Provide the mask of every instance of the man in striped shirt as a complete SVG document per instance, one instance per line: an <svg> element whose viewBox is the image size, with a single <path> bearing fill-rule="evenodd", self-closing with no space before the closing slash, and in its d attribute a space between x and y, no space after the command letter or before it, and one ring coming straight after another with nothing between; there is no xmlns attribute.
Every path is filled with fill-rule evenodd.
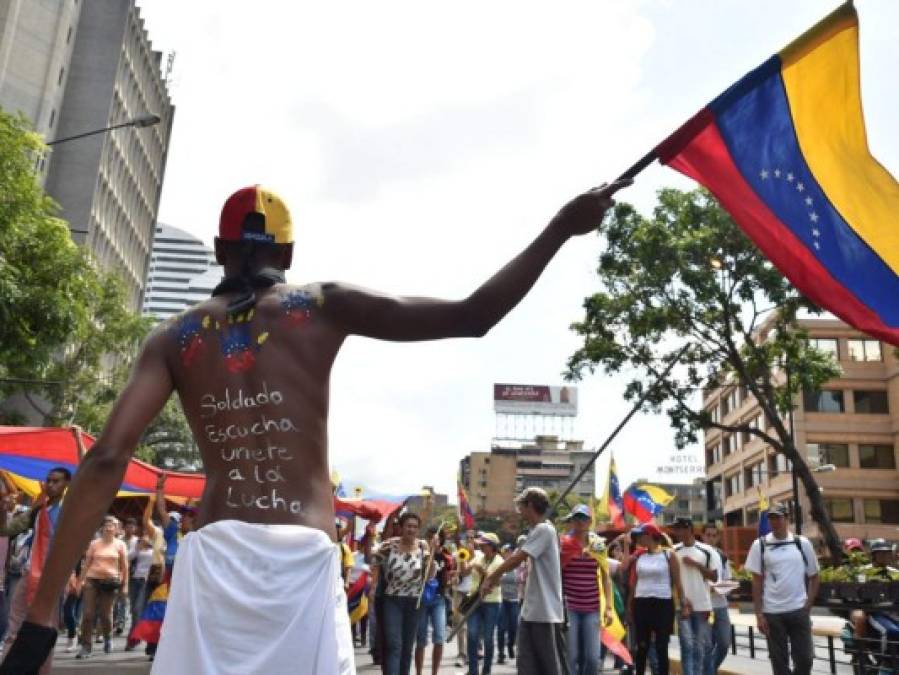
<svg viewBox="0 0 899 675"><path fill-rule="evenodd" d="M611 623L612 599L611 581L607 569L602 570L602 590L598 581L598 561L585 551L590 544L592 515L588 506L582 504L574 507L567 519L571 527L570 531L561 538L561 566L563 593L569 620L568 652L571 675L596 675L600 652L600 589L605 594L605 610L604 623Z"/></svg>

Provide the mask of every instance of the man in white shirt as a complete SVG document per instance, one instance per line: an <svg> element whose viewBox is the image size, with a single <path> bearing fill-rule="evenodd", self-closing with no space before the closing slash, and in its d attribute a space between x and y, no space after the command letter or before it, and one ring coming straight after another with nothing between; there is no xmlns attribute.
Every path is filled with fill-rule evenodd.
<svg viewBox="0 0 899 675"><path fill-rule="evenodd" d="M790 534L786 505L774 504L768 509L768 519L772 529L769 534L753 541L744 567L753 574L752 591L758 629L767 637L770 658L774 675L808 675L811 670L814 654L811 628L810 611L819 586L817 559L813 547L806 537ZM795 666L790 670L790 656Z"/></svg>
<svg viewBox="0 0 899 675"><path fill-rule="evenodd" d="M705 675L708 661L712 659L710 615L712 607L708 582L715 582L718 577L718 562L717 555L712 548L696 540L692 520L688 518L676 518L672 525L672 533L680 543L675 546L675 552L681 565L681 581L685 597L691 602L692 610L688 616L678 615L678 631L681 655L681 668L684 675Z"/></svg>
<svg viewBox="0 0 899 675"><path fill-rule="evenodd" d="M712 656L707 662L706 675L715 675L727 655L731 642L731 622L729 616L728 601L725 593L718 592L713 588L710 592L713 616L712 633ZM720 532L714 521L705 525L703 536L704 543L713 549L718 557L718 582L730 581L732 577L727 557L719 546Z"/></svg>

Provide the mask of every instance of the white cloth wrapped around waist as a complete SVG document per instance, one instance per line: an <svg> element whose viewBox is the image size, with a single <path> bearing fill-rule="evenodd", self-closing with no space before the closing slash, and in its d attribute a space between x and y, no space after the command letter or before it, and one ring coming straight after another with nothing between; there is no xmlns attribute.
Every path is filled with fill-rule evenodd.
<svg viewBox="0 0 899 675"><path fill-rule="evenodd" d="M186 535L179 545L161 636L152 673L170 675L246 675L254 673L314 673L318 675L343 675L355 673L351 635L336 546L321 530L297 525L268 525L223 519Z"/></svg>

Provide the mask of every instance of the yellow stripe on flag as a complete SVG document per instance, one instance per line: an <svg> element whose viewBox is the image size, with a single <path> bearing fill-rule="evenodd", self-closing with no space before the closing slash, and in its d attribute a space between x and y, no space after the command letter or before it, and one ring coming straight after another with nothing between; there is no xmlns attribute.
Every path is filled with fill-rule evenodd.
<svg viewBox="0 0 899 675"><path fill-rule="evenodd" d="M813 29L799 38L781 52L783 82L800 148L813 175L834 207L856 233L895 273L899 274L899 227L895 226L899 205L899 184L869 152L862 108L858 43L859 29L856 11L847 3Z"/></svg>

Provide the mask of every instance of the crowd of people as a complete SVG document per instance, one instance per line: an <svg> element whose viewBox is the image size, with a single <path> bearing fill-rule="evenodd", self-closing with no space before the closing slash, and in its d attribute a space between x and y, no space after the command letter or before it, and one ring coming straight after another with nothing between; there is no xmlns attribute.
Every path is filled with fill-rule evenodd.
<svg viewBox="0 0 899 675"><path fill-rule="evenodd" d="M504 543L497 532L450 530L443 524L424 530L420 515L406 510L387 519L379 535L371 522L357 543L345 519L336 520L336 554L347 593L359 586L367 589L364 605L348 604L356 646L367 647L386 675L422 674L427 646L431 643L431 673L440 673L449 627L456 633L455 665L473 675L490 674L493 665L514 661L519 674L595 675L610 660L619 672L669 673L669 641L677 630L681 672L690 675L715 674L728 654L732 637L726 592L733 587L731 563L719 544L720 530L711 522L698 533L691 519L678 518L664 531L651 521L621 533L608 542L596 532L598 523L587 504L577 504L564 519L561 534L547 518L551 505L544 490L528 487L515 501L526 531ZM141 643L152 660L165 616L167 594L181 538L193 529L195 511L190 505L167 511L164 473L140 520L107 515L72 573L61 601L61 623L68 640L65 650L89 659L96 644L109 654L114 634L127 637L125 649L131 651ZM753 579L753 603L758 629L767 636L772 673L810 673L813 655L810 611L818 590L818 561L809 539L790 533L786 506L774 503L767 513L772 532L753 541L744 564ZM70 473L63 466L49 471L40 496L28 506L21 505L12 484L1 481L0 546L5 547L3 610L0 614L6 649L15 640L49 547ZM895 548L883 539L870 542L871 562L863 568L868 577L896 579ZM855 638L867 637L869 616L857 609L850 617ZM845 541L847 555L867 555L858 539ZM606 639L603 632L617 623L623 634ZM49 658L40 672L49 672Z"/></svg>
<svg viewBox="0 0 899 675"><path fill-rule="evenodd" d="M165 476L161 474L155 495L150 496L141 522L132 517L121 520L113 515L107 515L70 575L60 602L60 622L67 639L65 652L76 652L76 659L91 658L96 643L106 655L113 650L112 636L126 636L125 651L131 651L144 641L147 655L153 658L164 613L166 595L180 539L193 529L195 509L188 505L171 512L166 510ZM5 564L1 566L0 624L4 651L14 642L36 588L55 530L56 522L66 489L72 477L67 467L56 467L49 471L37 497L26 506L21 492L3 477L0 482L3 503L0 509L0 554L5 554ZM52 654L42 668L41 673L50 673ZM146 612L148 600L156 600Z"/></svg>

